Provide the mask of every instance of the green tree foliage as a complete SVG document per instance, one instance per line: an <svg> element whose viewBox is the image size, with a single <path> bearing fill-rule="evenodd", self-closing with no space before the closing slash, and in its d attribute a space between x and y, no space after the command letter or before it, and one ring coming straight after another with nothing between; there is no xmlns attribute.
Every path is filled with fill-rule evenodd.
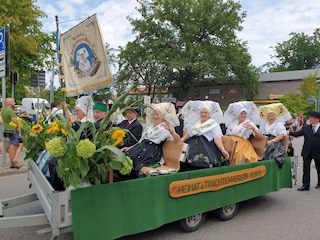
<svg viewBox="0 0 320 240"><path fill-rule="evenodd" d="M10 67L12 72L19 72L19 84L30 85L30 73L32 68L42 69L50 63L51 50L52 44L54 41L53 35L46 34L41 31L42 24L40 21L41 18L46 17L43 11L42 11L34 4L36 0L2 0L0 6L0 11L1 15L0 22L0 27L4 27L10 31Z"/></svg>
<svg viewBox="0 0 320 240"><path fill-rule="evenodd" d="M313 74L315 75L312 75L303 79L302 83L300 84L299 88L301 92L302 96L303 99L306 100L309 98L307 97L313 96L317 98L318 94L318 83L316 82L317 78L317 74Z"/></svg>
<svg viewBox="0 0 320 240"><path fill-rule="evenodd" d="M174 84L180 85L183 93L187 91L200 82L225 83L229 82L241 84L247 91L247 97L250 98L257 93L258 85L258 76L254 68L250 66L251 58L248 52L246 44L237 38L236 33L242 30L241 24L247 13L241 11L241 6L238 2L217 0L161 0L145 1L141 0L138 10L142 17L135 19L129 18L136 38L120 51L120 69L118 79L134 85L138 83L147 87L150 95L155 94L155 88L160 88Z"/></svg>
<svg viewBox="0 0 320 240"><path fill-rule="evenodd" d="M118 81L118 76L117 78L118 73L114 73L112 77L114 82L114 84L107 87L99 90L94 93L94 99L98 101L107 101L108 99L112 99L112 94L116 93L123 93L125 90L127 85L126 83L122 81ZM118 60L119 62L118 55L119 49L113 48L111 47L109 43L105 43L105 48L107 57L111 72L118 68Z"/></svg>
<svg viewBox="0 0 320 240"><path fill-rule="evenodd" d="M270 70L267 71L271 72L290 71L295 70L314 69L320 67L320 30L318 27L311 36L303 33L290 33L291 38L287 41L281 42L283 43L277 43L273 50L277 53L271 57L279 61L270 62L264 65Z"/></svg>
<svg viewBox="0 0 320 240"><path fill-rule="evenodd" d="M304 114L308 112L308 109L310 109L310 107L305 99L302 98L300 94L292 93L290 93L280 98L280 102L282 102L288 109L290 113L302 113Z"/></svg>
<svg viewBox="0 0 320 240"><path fill-rule="evenodd" d="M288 109L291 113L302 113L306 116L309 111L313 111L315 109L315 105L314 104L310 105L307 101L307 100L310 96L314 96L316 99L318 95L318 83L316 82L317 76L317 74L314 74L307 77L302 80L304 81L300 84L299 88L301 93L302 94L290 93L281 98L280 99L280 100Z"/></svg>

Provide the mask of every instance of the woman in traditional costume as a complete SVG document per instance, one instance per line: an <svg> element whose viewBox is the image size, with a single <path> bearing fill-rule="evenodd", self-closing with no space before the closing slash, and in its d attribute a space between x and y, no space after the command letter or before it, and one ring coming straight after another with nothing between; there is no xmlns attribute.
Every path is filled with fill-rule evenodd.
<svg viewBox="0 0 320 240"><path fill-rule="evenodd" d="M133 160L133 176L136 177L143 173L139 173L142 167L147 166L151 166L160 163L162 155L162 143L166 140L171 140L176 142L181 141L180 136L175 132L174 127L179 125L179 122L174 105L171 103L161 103L157 104L151 104L151 106L146 109L147 126L146 126L138 143L132 146L122 148L122 151Z"/></svg>
<svg viewBox="0 0 320 240"><path fill-rule="evenodd" d="M78 99L77 98L76 104L74 109L75 115L72 114L68 107L66 103L64 103L65 111L72 125L72 128L77 132L80 128L81 124L88 122L94 123L93 111L93 107L94 103L91 97L92 96L83 96ZM80 138L80 139L84 139L87 138L92 139L92 135L90 131L89 127L85 127L82 132Z"/></svg>
<svg viewBox="0 0 320 240"><path fill-rule="evenodd" d="M286 152L284 144L282 140L288 134L284 125L285 122L291 118L290 114L285 106L281 103L275 103L273 104L264 105L259 107L260 117L260 130L262 134L267 136L268 138L265 150L263 159L274 159L280 168L283 166L284 160L286 156Z"/></svg>
<svg viewBox="0 0 320 240"><path fill-rule="evenodd" d="M262 134L259 131L256 125L259 121L259 113L258 109L254 103L249 101L239 101L241 102L230 103L224 115L224 117L227 130L226 131L226 135L230 136L237 141L236 147L234 152L233 159L230 159L230 164L233 165L251 162L255 162L259 160L259 158L249 139L253 135L258 138L262 138Z"/></svg>
<svg viewBox="0 0 320 240"><path fill-rule="evenodd" d="M206 168L217 167L221 166L221 153L227 160L230 156L224 147L222 140L222 132L219 124L222 119L222 112L218 103L210 101L188 101L181 111L184 117L185 125L185 132L181 140L189 144L189 151L187 157L187 163L190 169ZM213 118L215 117L218 119L219 123Z"/></svg>

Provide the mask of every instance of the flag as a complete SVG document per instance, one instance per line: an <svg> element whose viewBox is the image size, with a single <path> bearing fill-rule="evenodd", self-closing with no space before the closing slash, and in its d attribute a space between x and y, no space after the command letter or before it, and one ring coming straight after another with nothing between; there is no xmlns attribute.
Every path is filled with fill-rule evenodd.
<svg viewBox="0 0 320 240"><path fill-rule="evenodd" d="M81 23L61 35L60 40L60 49L62 52L62 57L61 61L62 63L65 83L67 96L73 96L93 91L99 89L104 88L112 83L112 78L108 63L104 45L103 44L99 26L96 16L95 14Z"/></svg>

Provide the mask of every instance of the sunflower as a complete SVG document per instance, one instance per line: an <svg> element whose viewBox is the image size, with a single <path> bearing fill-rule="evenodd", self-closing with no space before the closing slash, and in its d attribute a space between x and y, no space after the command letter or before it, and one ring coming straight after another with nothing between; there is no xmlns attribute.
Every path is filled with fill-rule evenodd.
<svg viewBox="0 0 320 240"><path fill-rule="evenodd" d="M112 134L111 137L114 141L115 142L111 145L116 146L123 141L123 137L124 138L126 134L124 130L120 129L116 129Z"/></svg>
<svg viewBox="0 0 320 240"><path fill-rule="evenodd" d="M59 125L57 121L54 121L50 123L51 128L59 128Z"/></svg>
<svg viewBox="0 0 320 240"><path fill-rule="evenodd" d="M48 129L47 132L49 134L53 134L57 132L59 132L60 128L59 130L59 127L52 127Z"/></svg>
<svg viewBox="0 0 320 240"><path fill-rule="evenodd" d="M60 129L61 133L65 136L68 136L68 131L65 129L61 127Z"/></svg>
<svg viewBox="0 0 320 240"><path fill-rule="evenodd" d="M32 132L35 133L41 133L43 129L43 127L39 124L35 124L37 125L32 126Z"/></svg>

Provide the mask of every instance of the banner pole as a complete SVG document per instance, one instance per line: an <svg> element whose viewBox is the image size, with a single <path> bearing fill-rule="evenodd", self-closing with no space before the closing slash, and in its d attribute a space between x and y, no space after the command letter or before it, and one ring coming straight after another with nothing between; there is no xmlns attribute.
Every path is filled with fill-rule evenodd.
<svg viewBox="0 0 320 240"><path fill-rule="evenodd" d="M64 77L62 69L62 53L60 49L59 29L59 22L57 14L55 17L56 19L56 48L57 58L59 65L59 74L60 84L60 88L62 95L62 101L64 102L66 101L65 90L65 84Z"/></svg>

